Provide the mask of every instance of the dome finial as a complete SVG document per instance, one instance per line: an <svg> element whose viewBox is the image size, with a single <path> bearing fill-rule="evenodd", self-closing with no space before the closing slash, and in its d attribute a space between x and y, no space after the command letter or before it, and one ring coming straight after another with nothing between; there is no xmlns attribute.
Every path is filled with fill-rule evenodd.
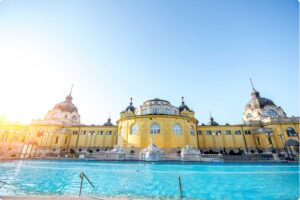
<svg viewBox="0 0 300 200"><path fill-rule="evenodd" d="M109 111L109 119L111 119L111 113Z"/></svg>
<svg viewBox="0 0 300 200"><path fill-rule="evenodd" d="M130 101L131 106L132 104L132 102L133 98L131 96Z"/></svg>
<svg viewBox="0 0 300 200"><path fill-rule="evenodd" d="M72 91L73 87L73 83L70 90L69 96L71 96Z"/></svg>
<svg viewBox="0 0 300 200"><path fill-rule="evenodd" d="M253 91L255 90L253 83L251 78L250 77L250 81Z"/></svg>
<svg viewBox="0 0 300 200"><path fill-rule="evenodd" d="M182 104L184 104L184 97L182 95L181 100L182 98Z"/></svg>

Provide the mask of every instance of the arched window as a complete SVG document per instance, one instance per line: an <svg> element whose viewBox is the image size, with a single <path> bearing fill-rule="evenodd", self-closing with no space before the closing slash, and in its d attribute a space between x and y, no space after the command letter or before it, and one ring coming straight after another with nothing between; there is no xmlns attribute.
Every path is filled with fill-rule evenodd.
<svg viewBox="0 0 300 200"><path fill-rule="evenodd" d="M160 125L157 123L153 123L150 128L150 133L153 134L159 134L160 132Z"/></svg>
<svg viewBox="0 0 300 200"><path fill-rule="evenodd" d="M289 127L289 128L286 129L286 132L289 137L296 136L297 136L297 133L296 133L294 128Z"/></svg>
<svg viewBox="0 0 300 200"><path fill-rule="evenodd" d="M247 118L252 118L253 117L251 113L248 113L247 116Z"/></svg>
<svg viewBox="0 0 300 200"><path fill-rule="evenodd" d="M153 108L152 110L152 114L159 114L160 112L159 113L159 108Z"/></svg>
<svg viewBox="0 0 300 200"><path fill-rule="evenodd" d="M190 133L191 135L195 135L195 131L193 126L190 126Z"/></svg>
<svg viewBox="0 0 300 200"><path fill-rule="evenodd" d="M77 119L75 115L73 115L72 118L74 120L76 120Z"/></svg>
<svg viewBox="0 0 300 200"><path fill-rule="evenodd" d="M135 125L132 125L131 130L131 135L137 135L139 130L139 128L137 124L133 124Z"/></svg>
<svg viewBox="0 0 300 200"><path fill-rule="evenodd" d="M176 135L181 135L182 133L182 129L180 125L179 124L175 124L173 127L173 133Z"/></svg>
<svg viewBox="0 0 300 200"><path fill-rule="evenodd" d="M277 115L276 111L275 111L272 109L268 109L267 111L267 115L270 116L276 116Z"/></svg>

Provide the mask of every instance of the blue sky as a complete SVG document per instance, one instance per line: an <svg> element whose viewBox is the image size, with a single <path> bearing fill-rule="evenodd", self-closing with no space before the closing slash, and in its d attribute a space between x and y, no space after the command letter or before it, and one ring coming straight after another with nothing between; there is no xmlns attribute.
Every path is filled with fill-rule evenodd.
<svg viewBox="0 0 300 200"><path fill-rule="evenodd" d="M85 124L103 124L111 111L113 122L119 118L119 114L129 104L129 98L133 97L135 107L149 99L157 97L168 100L174 105L180 105L182 95L187 103L196 112L196 116L200 123L207 123L210 110L218 123L240 123L245 104L250 100L251 86L248 78L252 77L255 87L263 96L271 99L285 110L288 115L299 116L299 70L298 66L299 44L299 9L297 0L199 0L183 1L179 0L123 1L119 0L61 1L1 0L0 5L0 66L1 70L0 91L5 98L0 98L0 116L5 115L11 119L27 122L35 118L41 118L57 103L63 101L73 83L73 99Z"/></svg>

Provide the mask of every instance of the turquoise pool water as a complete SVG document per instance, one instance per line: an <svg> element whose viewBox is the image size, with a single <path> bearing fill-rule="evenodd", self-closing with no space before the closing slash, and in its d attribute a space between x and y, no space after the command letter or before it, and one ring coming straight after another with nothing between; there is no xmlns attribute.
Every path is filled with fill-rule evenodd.
<svg viewBox="0 0 300 200"><path fill-rule="evenodd" d="M0 184L0 195L78 195L79 191L80 181L79 175L81 171L85 172L95 186L93 190L84 179L84 183L82 195L89 196L120 196L168 199L178 199L178 176L182 177L183 197L187 199L224 200L231 200L250 199L257 200L261 199L272 200L297 200L299 197L299 164L294 164L282 163L278 164L274 163L187 163L162 162L156 163L132 162L115 162L93 161L73 161L37 160L35 161L22 161L0 162L0 181L5 181L8 185Z"/></svg>

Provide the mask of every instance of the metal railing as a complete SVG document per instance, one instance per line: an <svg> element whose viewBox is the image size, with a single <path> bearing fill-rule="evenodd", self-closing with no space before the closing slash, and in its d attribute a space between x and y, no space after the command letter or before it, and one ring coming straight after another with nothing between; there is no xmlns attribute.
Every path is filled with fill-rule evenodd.
<svg viewBox="0 0 300 200"><path fill-rule="evenodd" d="M91 181L89 179L85 174L84 172L81 172L79 176L81 180L80 187L79 196L81 196L83 183L83 179L86 178L86 179L90 185L94 188L95 188Z"/></svg>
<svg viewBox="0 0 300 200"><path fill-rule="evenodd" d="M181 180L180 176L178 176L179 190L179 200L182 200L183 194L182 186L181 181Z"/></svg>

